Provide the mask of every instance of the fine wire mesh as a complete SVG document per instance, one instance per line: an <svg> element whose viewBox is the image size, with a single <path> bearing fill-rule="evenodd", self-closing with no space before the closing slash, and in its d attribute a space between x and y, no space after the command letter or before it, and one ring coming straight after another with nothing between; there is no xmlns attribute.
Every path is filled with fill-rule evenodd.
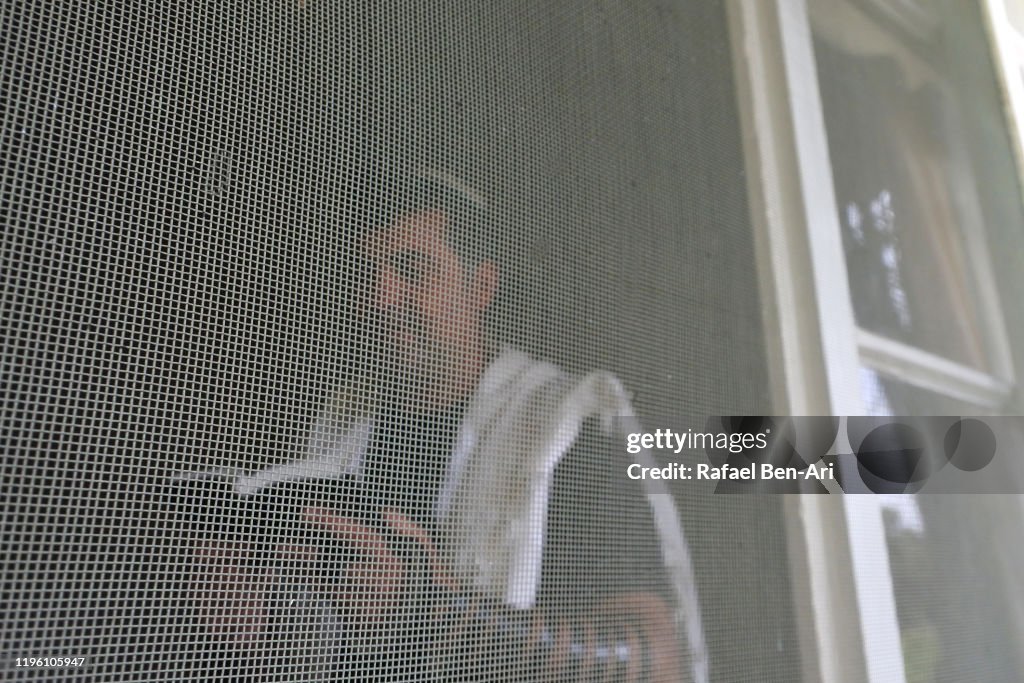
<svg viewBox="0 0 1024 683"><path fill-rule="evenodd" d="M394 428L381 487L364 497L323 480L282 486L265 495L239 496L225 478L174 479L180 472L251 474L309 455L319 419L337 409L350 426L378 410L377 388L394 379L364 311L379 295L364 240L396 217L390 178L430 168L452 177L485 202L500 277L486 326L494 346L513 345L575 374L608 369L626 386L642 423L652 431L683 415L764 414L770 409L752 240L724 10L721 2L527 2L509 6L312 0L210 1L161 5L138 2L3 4L3 339L3 491L2 672L13 680L399 680L466 667L480 680L567 680L565 669L530 669L498 638L468 654L451 645L431 661L416 646L425 627L420 612L387 612L384 637L359 632L333 598L349 555L301 513L307 507L370 515L387 504L421 515L422 495L398 484L431 479L422 439L410 443L399 418L377 418L377 429ZM792 681L800 667L780 498L679 494L675 502L689 545L712 681ZM651 553L626 535L633 495L584 467L574 496L552 504L565 512L557 538L612 539L620 555ZM82 668L15 668L17 657L84 657ZM581 561L548 544L545 561L577 568ZM568 599L576 585L554 582L552 606ZM312 566L301 558L311 549L337 560ZM447 440L459 417L431 424ZM631 590L652 589L656 581L637 576ZM614 633L618 618L606 615L596 625ZM367 603L386 608L380 593Z"/></svg>

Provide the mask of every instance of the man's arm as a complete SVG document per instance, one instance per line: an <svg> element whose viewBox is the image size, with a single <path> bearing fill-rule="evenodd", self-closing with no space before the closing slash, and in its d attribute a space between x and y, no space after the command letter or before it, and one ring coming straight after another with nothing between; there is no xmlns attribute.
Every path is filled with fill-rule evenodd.
<svg viewBox="0 0 1024 683"><path fill-rule="evenodd" d="M322 526L334 536L360 549L358 561L350 562L337 592L337 601L361 622L352 625L366 640L377 640L381 633L393 632L401 619L416 618L418 630L432 638L441 653L457 644L462 659L475 652L482 661L467 664L471 668L502 666L493 656L494 651L512 655L520 665L525 656L537 662L536 673L564 680L585 680L593 676L600 680L610 671L620 671L620 680L670 682L683 681L677 637L671 611L665 599L655 592L624 590L578 610L540 607L525 619L514 619L510 610L502 611L462 590L441 561L431 538L420 526L397 510L384 511L382 529L373 529L353 519L324 508L306 508L304 520ZM428 615L400 611L402 606L418 598L411 579L418 569L392 548L396 537L418 546L431 577L430 590L437 599ZM616 647L628 646L629 655L605 651ZM499 669L480 670L481 676L493 676ZM523 652L510 653L510 643L516 643Z"/></svg>
<svg viewBox="0 0 1024 683"><path fill-rule="evenodd" d="M415 577L423 569L412 566L393 549L395 542L420 549L415 562L429 565L430 590L440 597L428 631L477 651L484 666L502 666L487 654L488 647L508 651L508 642L519 642L542 671L561 680L577 680L615 670L627 681L687 681L682 674L681 640L675 625L671 590L663 566L660 540L642 484L627 478L620 448L590 420L556 470L550 494L541 583L532 615L515 614L518 626L511 626L512 611L499 609L464 592L444 566L429 534L406 516L394 510L384 512L380 530L369 529L330 509L307 509L307 519L367 551L345 576L350 601L362 594L376 601L361 600L365 606L395 606L409 601ZM386 611L368 609L365 625L385 625ZM522 632L524 622L530 625L524 638Z"/></svg>
<svg viewBox="0 0 1024 683"><path fill-rule="evenodd" d="M362 631L368 642L412 630L405 640L432 641L437 645L459 643L468 666L475 650L483 666L502 667L501 660L492 661L486 650L519 642L540 668L564 681L614 669L624 674L625 680L683 681L681 643L674 621L673 598L663 567L660 541L642 485L626 477L621 449L590 420L556 470L550 494L541 581L534 610L528 616L482 600L458 584L441 561L430 534L398 510L385 510L371 527L342 508L306 507L302 520L325 530L350 549L337 584L336 600L350 616L350 633Z"/></svg>

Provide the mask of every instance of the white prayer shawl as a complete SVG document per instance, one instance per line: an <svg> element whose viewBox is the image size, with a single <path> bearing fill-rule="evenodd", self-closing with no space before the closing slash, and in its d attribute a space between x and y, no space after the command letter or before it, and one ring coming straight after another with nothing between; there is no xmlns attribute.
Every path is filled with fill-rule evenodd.
<svg viewBox="0 0 1024 683"><path fill-rule="evenodd" d="M469 403L435 507L445 551L453 569L465 583L518 609L533 607L539 587L550 493L555 469L575 441L585 419L597 417L608 436L620 438L623 445L623 478L630 462L646 467L657 466L648 450L631 457L625 455L626 434L642 431L623 386L611 373L596 371L581 378L568 375L550 363L534 360L522 352L507 348L490 364ZM278 482L361 476L364 458L375 424L366 398L341 393L315 423L307 445L308 457L248 474L230 471L182 474L179 478L200 478L212 474L233 476L235 492L247 496ZM676 597L676 623L687 640L694 683L708 682L707 655L691 560L674 501L663 480L643 480L659 538L664 566Z"/></svg>
<svg viewBox="0 0 1024 683"><path fill-rule="evenodd" d="M597 417L608 436L620 438L623 447L622 477L631 461L646 467L657 466L647 449L632 457L625 455L626 435L642 431L627 394L618 379L608 372L594 372L581 378L569 376L550 363L534 360L524 353L507 348L488 368L468 408L436 507L452 567L463 580L517 608L533 607L538 592L546 531L548 505L555 469L576 439L585 419ZM690 556L673 498L662 480L643 480L661 545L662 559L677 599L676 621L687 640L694 681L704 683L708 680L706 645Z"/></svg>

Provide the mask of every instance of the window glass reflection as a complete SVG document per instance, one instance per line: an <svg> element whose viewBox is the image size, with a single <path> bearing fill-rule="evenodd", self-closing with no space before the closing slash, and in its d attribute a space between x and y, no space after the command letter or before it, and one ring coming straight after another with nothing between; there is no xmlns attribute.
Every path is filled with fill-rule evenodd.
<svg viewBox="0 0 1024 683"><path fill-rule="evenodd" d="M907 682L931 683L961 681L1004 681L1006 672L1019 669L1017 648L1011 635L1015 619L1005 598L1006 585L1016 585L1013 552L1005 543L992 542L995 532L994 520L1000 516L1000 495L895 494L878 496L882 513ZM866 415L978 415L978 408L905 383L863 366L860 370L861 395Z"/></svg>
<svg viewBox="0 0 1024 683"><path fill-rule="evenodd" d="M901 47L901 59L881 51L870 52L836 46L824 38L814 41L853 308L859 327L983 370L989 369L983 321L979 313L976 273L972 269L970 253L981 227L967 209L976 195L971 170L960 161L957 150L960 113L950 87L933 76L922 57L918 71L907 68L908 59Z"/></svg>

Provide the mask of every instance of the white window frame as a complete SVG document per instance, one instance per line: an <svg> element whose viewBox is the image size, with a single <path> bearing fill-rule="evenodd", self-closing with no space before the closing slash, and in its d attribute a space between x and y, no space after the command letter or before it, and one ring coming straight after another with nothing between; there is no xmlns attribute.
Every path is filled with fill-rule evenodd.
<svg viewBox="0 0 1024 683"><path fill-rule="evenodd" d="M774 402L782 415L864 415L859 376L861 366L1000 412L1019 413L1023 406L1013 400L1015 381L1007 335L984 241L970 255L984 302L983 323L995 338L989 349L993 369L990 374L858 328L852 308L815 61L807 0L728 0L727 7L747 169L749 200L758 258ZM900 635L880 503L874 496L806 496L788 497L790 556L795 586L807 586L796 604L803 654L804 681L857 682L905 681ZM1010 99L1020 163L1024 155L1024 35L1014 46L1016 77ZM1008 24L1005 14L996 18L988 6L989 22ZM1019 512L1024 505L1019 498L1010 505ZM990 7L1004 0L980 0ZM960 206L976 215L974 206Z"/></svg>
<svg viewBox="0 0 1024 683"><path fill-rule="evenodd" d="M1005 99L1006 115L1010 123L1010 132L1014 142L1014 151L1018 169L1024 169L1024 25L1018 30L1010 20L1008 5L1017 4L1019 13L1024 18L1024 0L982 0L994 60ZM1018 173L1021 183L1022 192L1024 192L1024 173Z"/></svg>

